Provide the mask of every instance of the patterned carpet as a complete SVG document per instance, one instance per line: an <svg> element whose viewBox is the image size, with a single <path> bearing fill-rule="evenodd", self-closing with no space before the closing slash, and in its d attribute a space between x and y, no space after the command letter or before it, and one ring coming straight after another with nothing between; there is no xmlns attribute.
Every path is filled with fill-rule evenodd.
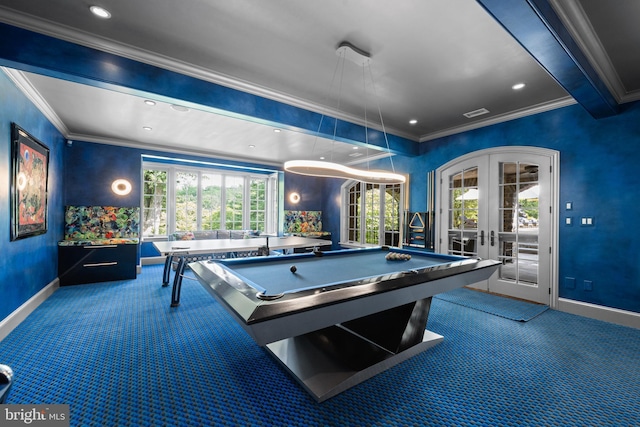
<svg viewBox="0 0 640 427"><path fill-rule="evenodd" d="M7 403L69 403L72 426L498 426L640 426L640 331L549 310L526 323L516 322L434 298L428 328L446 337L443 343L319 405L263 351L195 281L184 281L180 308L169 308L171 287L161 288L162 266L145 266L137 280L65 287L58 290L0 344L0 362L12 366L16 379Z"/></svg>

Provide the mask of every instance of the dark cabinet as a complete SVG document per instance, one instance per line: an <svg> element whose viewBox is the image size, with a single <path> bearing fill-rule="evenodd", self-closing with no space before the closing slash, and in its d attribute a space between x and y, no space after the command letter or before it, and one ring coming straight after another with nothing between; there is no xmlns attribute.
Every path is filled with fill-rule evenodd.
<svg viewBox="0 0 640 427"><path fill-rule="evenodd" d="M293 248L293 253L303 253L310 252L317 248L320 251L330 251L332 247L332 237L330 232L314 233L304 233L291 233L288 235L297 236L315 238L319 240L318 244L314 247L298 248Z"/></svg>
<svg viewBox="0 0 640 427"><path fill-rule="evenodd" d="M135 279L137 270L137 244L108 244L101 245L59 246L58 267L58 275L61 285L68 285L99 282L130 279Z"/></svg>

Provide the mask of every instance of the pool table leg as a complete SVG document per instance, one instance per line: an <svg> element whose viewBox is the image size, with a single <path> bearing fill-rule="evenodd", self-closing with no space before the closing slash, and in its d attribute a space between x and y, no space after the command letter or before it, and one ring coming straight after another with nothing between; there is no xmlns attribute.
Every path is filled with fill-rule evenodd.
<svg viewBox="0 0 640 427"><path fill-rule="evenodd" d="M175 307L179 306L180 302L180 297L182 281L184 271L186 263L185 258L181 256L178 263L175 274L174 279L172 291L171 307Z"/></svg>
<svg viewBox="0 0 640 427"><path fill-rule="evenodd" d="M442 336L425 329L431 304L431 296L415 302L309 333L267 344L266 348L319 403L387 369L434 346L443 341Z"/></svg>
<svg viewBox="0 0 640 427"><path fill-rule="evenodd" d="M166 288L169 284L170 276L170 272L173 260L173 255L167 255L166 258L163 273L163 282L162 286Z"/></svg>
<svg viewBox="0 0 640 427"><path fill-rule="evenodd" d="M411 303L368 316L342 323L342 327L366 339L391 353L396 354L422 342L427 323L432 297L428 297Z"/></svg>

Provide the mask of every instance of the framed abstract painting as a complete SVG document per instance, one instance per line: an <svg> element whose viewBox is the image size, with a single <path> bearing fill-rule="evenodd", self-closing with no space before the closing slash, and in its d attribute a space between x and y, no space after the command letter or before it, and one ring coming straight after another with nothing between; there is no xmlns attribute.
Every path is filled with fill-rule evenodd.
<svg viewBox="0 0 640 427"><path fill-rule="evenodd" d="M12 169L11 198L11 241L46 233L47 231L47 203L48 179L49 149L43 144L13 122L11 128L11 165Z"/></svg>

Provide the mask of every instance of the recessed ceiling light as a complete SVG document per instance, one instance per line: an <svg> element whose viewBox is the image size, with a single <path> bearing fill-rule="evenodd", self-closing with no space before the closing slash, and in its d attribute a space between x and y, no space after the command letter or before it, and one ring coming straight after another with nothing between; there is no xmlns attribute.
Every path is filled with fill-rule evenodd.
<svg viewBox="0 0 640 427"><path fill-rule="evenodd" d="M321 160L325 160L325 158L326 157L322 156L318 158Z"/></svg>
<svg viewBox="0 0 640 427"><path fill-rule="evenodd" d="M188 112L189 110L189 108L179 105L173 104L172 103L171 107L173 110L181 112Z"/></svg>
<svg viewBox="0 0 640 427"><path fill-rule="evenodd" d="M145 100L144 103L150 106L152 106L156 105L156 102L151 100Z"/></svg>
<svg viewBox="0 0 640 427"><path fill-rule="evenodd" d="M518 84L514 84L512 87L513 90L519 90L525 87L526 86L525 83L516 83Z"/></svg>
<svg viewBox="0 0 640 427"><path fill-rule="evenodd" d="M410 125L414 125L417 124L418 121L415 119L411 119L409 122Z"/></svg>
<svg viewBox="0 0 640 427"><path fill-rule="evenodd" d="M354 150L358 150L360 148L356 146L355 146L351 148Z"/></svg>
<svg viewBox="0 0 640 427"><path fill-rule="evenodd" d="M152 127L146 126L144 126L143 129L147 131L151 131L152 129Z"/></svg>
<svg viewBox="0 0 640 427"><path fill-rule="evenodd" d="M275 133L280 133L281 131L281 129L277 129L277 128L273 130Z"/></svg>
<svg viewBox="0 0 640 427"><path fill-rule="evenodd" d="M248 148L252 149L256 147L255 146L254 144L250 144L249 146L248 144Z"/></svg>
<svg viewBox="0 0 640 427"><path fill-rule="evenodd" d="M90 6L90 11L96 16L104 19L108 19L111 17L111 13L107 10L99 6Z"/></svg>

